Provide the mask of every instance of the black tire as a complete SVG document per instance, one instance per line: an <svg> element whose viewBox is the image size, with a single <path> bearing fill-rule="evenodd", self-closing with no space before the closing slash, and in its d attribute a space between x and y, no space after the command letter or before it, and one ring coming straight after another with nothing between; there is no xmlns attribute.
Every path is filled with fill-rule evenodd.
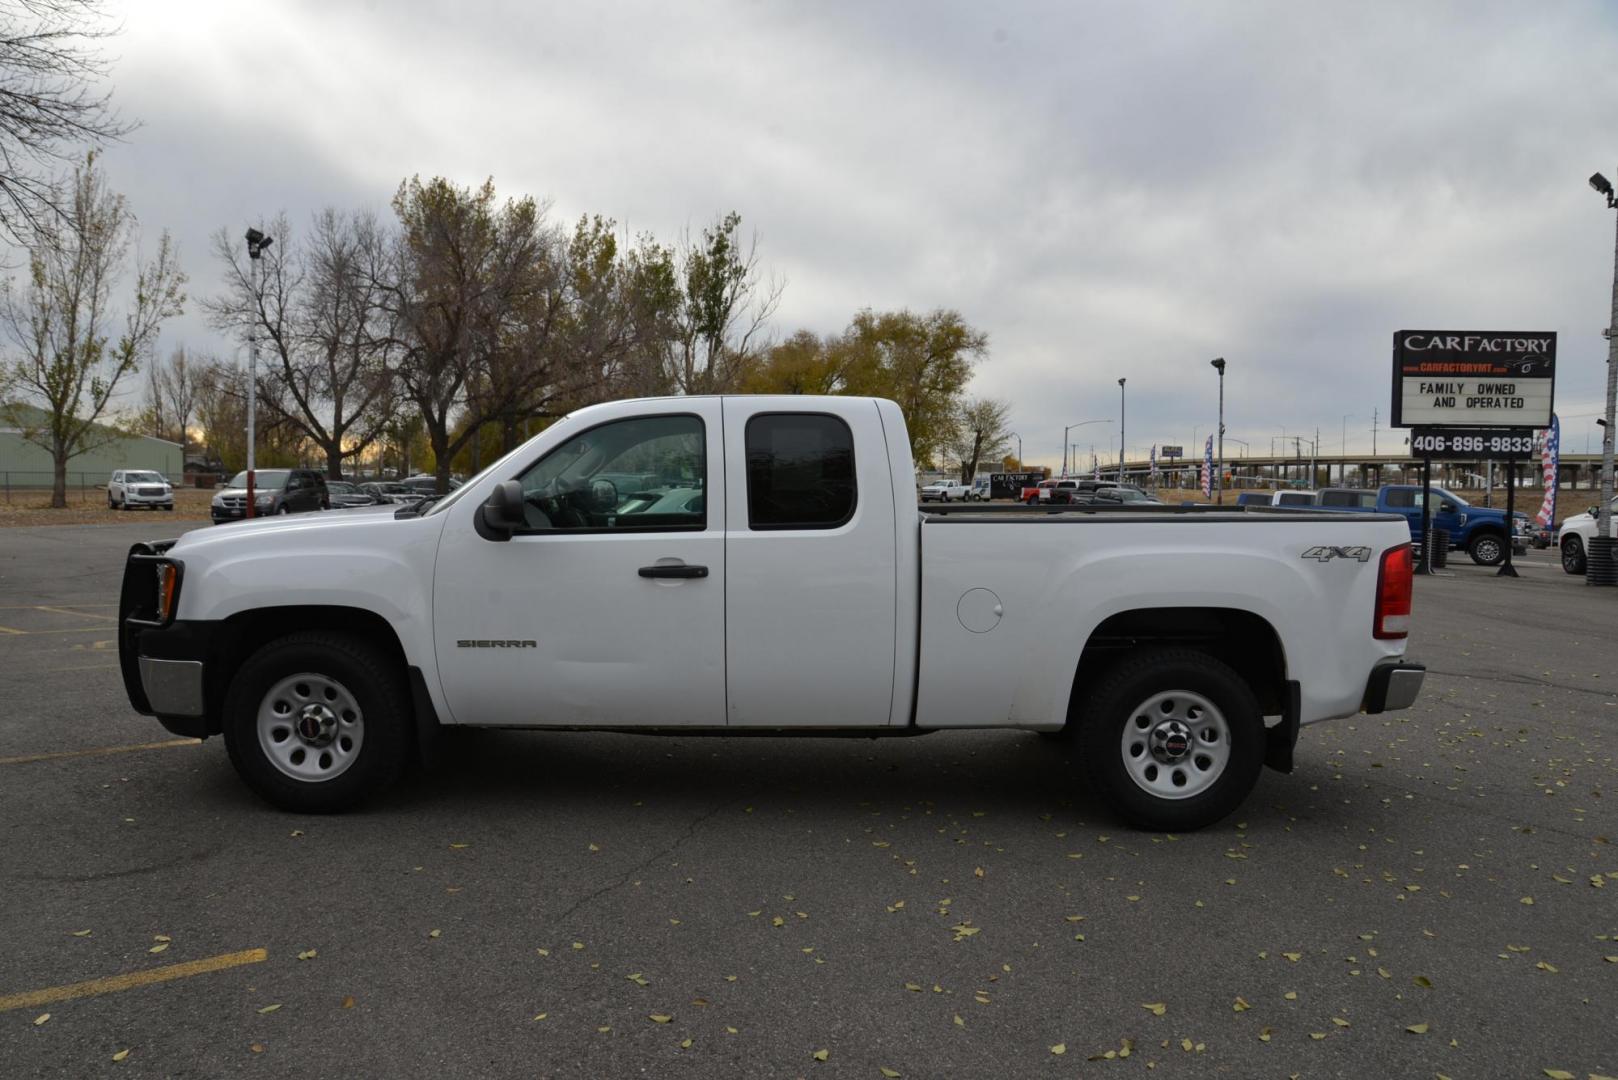
<svg viewBox="0 0 1618 1080"><path fill-rule="evenodd" d="M1492 532L1478 532L1468 543L1467 551L1473 562L1481 566L1497 566L1505 559L1505 541L1499 534Z"/></svg>
<svg viewBox="0 0 1618 1080"><path fill-rule="evenodd" d="M1581 538L1577 535L1570 535L1561 541L1561 555L1562 567L1567 574L1581 576L1585 574L1587 569L1587 561Z"/></svg>
<svg viewBox="0 0 1618 1080"><path fill-rule="evenodd" d="M1190 649L1154 649L1134 653L1103 678L1070 721L1088 779L1114 812L1134 827L1160 831L1190 831L1216 823L1239 807L1257 783L1265 753L1265 731L1261 711L1251 688L1234 670L1209 655ZM1200 792L1183 798L1152 794L1132 776L1125 764L1125 728L1146 717L1135 712L1160 693L1185 692L1210 702L1223 719L1229 744L1227 761ZM1184 760L1188 767L1164 766L1165 773L1187 771L1201 744L1194 740ZM1151 736L1141 735L1142 746Z"/></svg>
<svg viewBox="0 0 1618 1080"><path fill-rule="evenodd" d="M222 729L230 758L238 774L259 796L280 809L301 813L328 813L346 810L381 792L397 780L408 761L414 727L404 674L396 660L362 638L337 633L299 632L273 641L258 649L235 673L226 696ZM304 780L291 777L272 761L259 735L258 716L260 707L277 683L302 673L337 681L357 701L363 725L363 737L351 765L327 780Z"/></svg>

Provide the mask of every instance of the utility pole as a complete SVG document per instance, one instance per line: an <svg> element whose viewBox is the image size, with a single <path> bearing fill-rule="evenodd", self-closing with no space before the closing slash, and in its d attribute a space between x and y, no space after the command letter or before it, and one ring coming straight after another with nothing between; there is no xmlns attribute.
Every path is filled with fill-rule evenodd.
<svg viewBox="0 0 1618 1080"><path fill-rule="evenodd" d="M1589 580L1592 584L1613 585L1618 578L1618 567L1614 566L1612 543L1612 503L1614 496L1614 449L1615 429L1615 406L1618 402L1618 241L1615 241L1615 256L1611 314L1608 327L1604 332L1609 344L1605 405L1605 423L1602 427L1602 470L1600 502L1597 517L1597 536L1588 560ZM1612 185L1598 172L1590 178L1590 185L1606 197L1608 209L1618 207ZM1606 565L1598 571L1597 562L1602 562Z"/></svg>
<svg viewBox="0 0 1618 1080"><path fill-rule="evenodd" d="M1217 370L1219 387L1217 437L1218 435L1218 459L1215 473L1216 505L1223 505L1223 437L1225 430L1223 419L1223 381L1227 362L1222 357L1214 359L1209 363Z"/></svg>
<svg viewBox="0 0 1618 1080"><path fill-rule="evenodd" d="M1126 454L1126 444L1125 440L1126 428L1126 413L1125 390L1126 378L1120 377L1117 382L1120 387L1120 452L1118 482L1122 485L1125 481L1125 470L1124 461Z"/></svg>
<svg viewBox="0 0 1618 1080"><path fill-rule="evenodd" d="M1378 426L1378 420L1379 418L1378 411L1375 407L1373 410L1373 425L1372 432L1373 438L1372 457L1376 457L1376 445Z"/></svg>

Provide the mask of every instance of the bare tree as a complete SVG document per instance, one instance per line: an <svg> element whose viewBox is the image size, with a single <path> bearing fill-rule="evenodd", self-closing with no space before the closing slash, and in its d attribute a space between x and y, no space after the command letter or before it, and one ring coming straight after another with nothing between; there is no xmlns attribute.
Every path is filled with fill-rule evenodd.
<svg viewBox="0 0 1618 1080"><path fill-rule="evenodd" d="M112 339L113 293L126 267L137 224L123 197L107 189L92 152L59 197L68 215L38 221L29 250L30 275L26 286L9 279L0 294L0 329L22 353L5 374L8 392L21 398L4 409L25 439L49 451L54 462L52 507L65 507L67 461L109 440L113 432L97 424L122 379L149 355L163 322L183 310L185 277L167 233L162 234L155 257L145 263L133 260L136 278L119 337Z"/></svg>
<svg viewBox="0 0 1618 1080"><path fill-rule="evenodd" d="M1009 418L1011 405L1002 399L986 398L973 398L961 405L953 449L958 462L963 483L971 483L981 461L1001 459L1009 446L1010 440Z"/></svg>
<svg viewBox="0 0 1618 1080"><path fill-rule="evenodd" d="M163 415L172 424L183 452L189 438L189 427L196 413L198 392L197 377L198 363L192 360L184 347L180 346L173 351L165 365L153 365L154 370L158 371L163 405Z"/></svg>
<svg viewBox="0 0 1618 1080"><path fill-rule="evenodd" d="M214 237L215 256L226 268L226 292L205 302L214 325L225 332L256 332L264 341L270 362L260 377L260 385L275 384L277 391L265 395L264 401L320 448L330 478L340 478L344 459L360 456L375 439L384 419L377 407L388 391L388 358L393 336L370 259L379 242L377 222L365 214L344 215L329 207L315 216L308 240L301 244L283 215L267 227L277 242L261 256L262 284L254 291L251 264L237 242L221 229Z"/></svg>
<svg viewBox="0 0 1618 1080"><path fill-rule="evenodd" d="M55 165L89 146L98 146L127 134L134 126L121 120L110 105L110 93L94 89L111 67L98 48L102 41L117 32L105 24L102 0L0 0L0 229L25 244L29 230L72 210L50 178Z"/></svg>

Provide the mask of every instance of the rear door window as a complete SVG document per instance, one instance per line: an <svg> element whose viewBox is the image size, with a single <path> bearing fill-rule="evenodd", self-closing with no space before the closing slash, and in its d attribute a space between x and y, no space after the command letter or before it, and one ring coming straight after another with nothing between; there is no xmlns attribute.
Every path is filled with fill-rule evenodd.
<svg viewBox="0 0 1618 1080"><path fill-rule="evenodd" d="M800 413L757 414L748 420L745 431L749 526L751 530L834 529L851 521L857 501L852 431L841 418L825 414Z"/></svg>

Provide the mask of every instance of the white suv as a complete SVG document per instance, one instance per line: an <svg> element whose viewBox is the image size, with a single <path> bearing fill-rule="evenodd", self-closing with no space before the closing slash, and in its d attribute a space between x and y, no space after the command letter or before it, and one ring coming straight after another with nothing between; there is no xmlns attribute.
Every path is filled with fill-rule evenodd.
<svg viewBox="0 0 1618 1080"><path fill-rule="evenodd" d="M1593 504L1586 512L1566 518L1561 524L1559 534L1562 565L1566 573L1580 576L1586 572L1586 555L1590 541L1597 536L1597 524L1594 512L1598 507ZM1618 517L1618 498L1615 498L1612 505L1614 514Z"/></svg>
<svg viewBox="0 0 1618 1080"><path fill-rule="evenodd" d="M107 503L109 508L126 510L138 507L161 508L172 512L174 506L172 486L160 473L148 470L116 470L112 475L107 487Z"/></svg>

